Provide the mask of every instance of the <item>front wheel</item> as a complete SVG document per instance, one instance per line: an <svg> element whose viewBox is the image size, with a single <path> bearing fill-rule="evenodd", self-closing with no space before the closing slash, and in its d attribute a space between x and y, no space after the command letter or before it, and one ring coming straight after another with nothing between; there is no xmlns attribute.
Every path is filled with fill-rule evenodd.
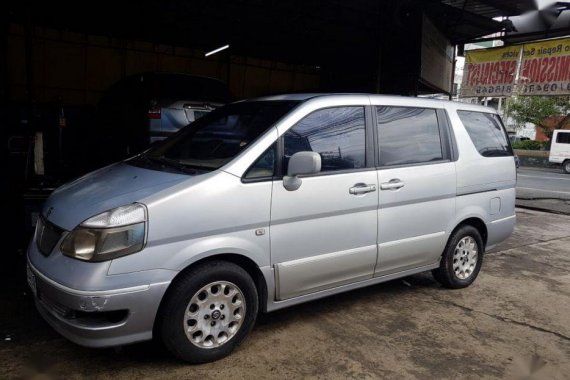
<svg viewBox="0 0 570 380"><path fill-rule="evenodd" d="M566 174L570 174L570 160L566 160L562 165L563 170Z"/></svg>
<svg viewBox="0 0 570 380"><path fill-rule="evenodd" d="M247 272L236 264L222 261L216 261L203 264L191 269L175 282L169 290L158 317L158 331L162 340L169 351L182 360L192 363L201 363L215 361L228 355L245 339L255 322L258 310L258 298L255 284Z"/></svg>
<svg viewBox="0 0 570 380"><path fill-rule="evenodd" d="M440 267L432 271L434 278L445 287L455 289L464 288L470 285L474 282L480 271L483 259L484 245L481 235L475 227L468 225L464 225L455 231L450 238L441 258Z"/></svg>

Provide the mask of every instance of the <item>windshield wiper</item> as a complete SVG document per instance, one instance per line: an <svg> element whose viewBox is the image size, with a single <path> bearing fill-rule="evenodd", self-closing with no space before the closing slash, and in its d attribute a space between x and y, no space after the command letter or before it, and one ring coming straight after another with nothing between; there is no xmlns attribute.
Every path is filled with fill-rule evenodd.
<svg viewBox="0 0 570 380"><path fill-rule="evenodd" d="M172 167L184 173L189 174L197 174L197 170L188 165L186 165L180 162L175 160L169 159L163 156L158 156L158 157L147 155L143 155L147 160L167 166Z"/></svg>

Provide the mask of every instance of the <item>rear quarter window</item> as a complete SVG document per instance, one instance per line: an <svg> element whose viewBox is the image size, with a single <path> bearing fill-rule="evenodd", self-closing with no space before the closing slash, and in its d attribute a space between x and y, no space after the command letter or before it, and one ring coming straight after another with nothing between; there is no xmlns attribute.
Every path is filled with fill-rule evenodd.
<svg viewBox="0 0 570 380"><path fill-rule="evenodd" d="M474 145L481 155L485 157L491 157L512 156L513 154L507 134L500 119L496 114L473 111L458 111L458 115L466 129Z"/></svg>

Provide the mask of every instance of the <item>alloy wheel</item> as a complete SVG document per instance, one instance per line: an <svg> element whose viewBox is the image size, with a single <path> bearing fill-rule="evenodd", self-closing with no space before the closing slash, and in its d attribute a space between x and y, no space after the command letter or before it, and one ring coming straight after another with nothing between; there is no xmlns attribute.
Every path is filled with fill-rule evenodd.
<svg viewBox="0 0 570 380"><path fill-rule="evenodd" d="M224 281L217 281L208 284L196 292L191 299L186 309L184 320L184 327L186 335L191 342L198 347L207 349L219 347L227 342L235 336L243 323L246 311L246 304L244 295L240 289L235 284Z"/></svg>
<svg viewBox="0 0 570 380"><path fill-rule="evenodd" d="M464 280L470 277L473 273L476 267L478 259L478 246L474 238L470 236L466 236L461 239L456 246L453 257L453 270L458 279Z"/></svg>

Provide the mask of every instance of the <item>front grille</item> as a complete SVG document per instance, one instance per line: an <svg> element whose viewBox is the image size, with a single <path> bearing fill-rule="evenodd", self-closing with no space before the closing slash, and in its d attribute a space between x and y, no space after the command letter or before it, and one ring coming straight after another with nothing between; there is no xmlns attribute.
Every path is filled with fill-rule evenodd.
<svg viewBox="0 0 570 380"><path fill-rule="evenodd" d="M38 248L42 254L46 256L50 255L53 250L60 239L64 230L63 230L47 221L42 217L40 217L37 222L36 233L36 241Z"/></svg>

